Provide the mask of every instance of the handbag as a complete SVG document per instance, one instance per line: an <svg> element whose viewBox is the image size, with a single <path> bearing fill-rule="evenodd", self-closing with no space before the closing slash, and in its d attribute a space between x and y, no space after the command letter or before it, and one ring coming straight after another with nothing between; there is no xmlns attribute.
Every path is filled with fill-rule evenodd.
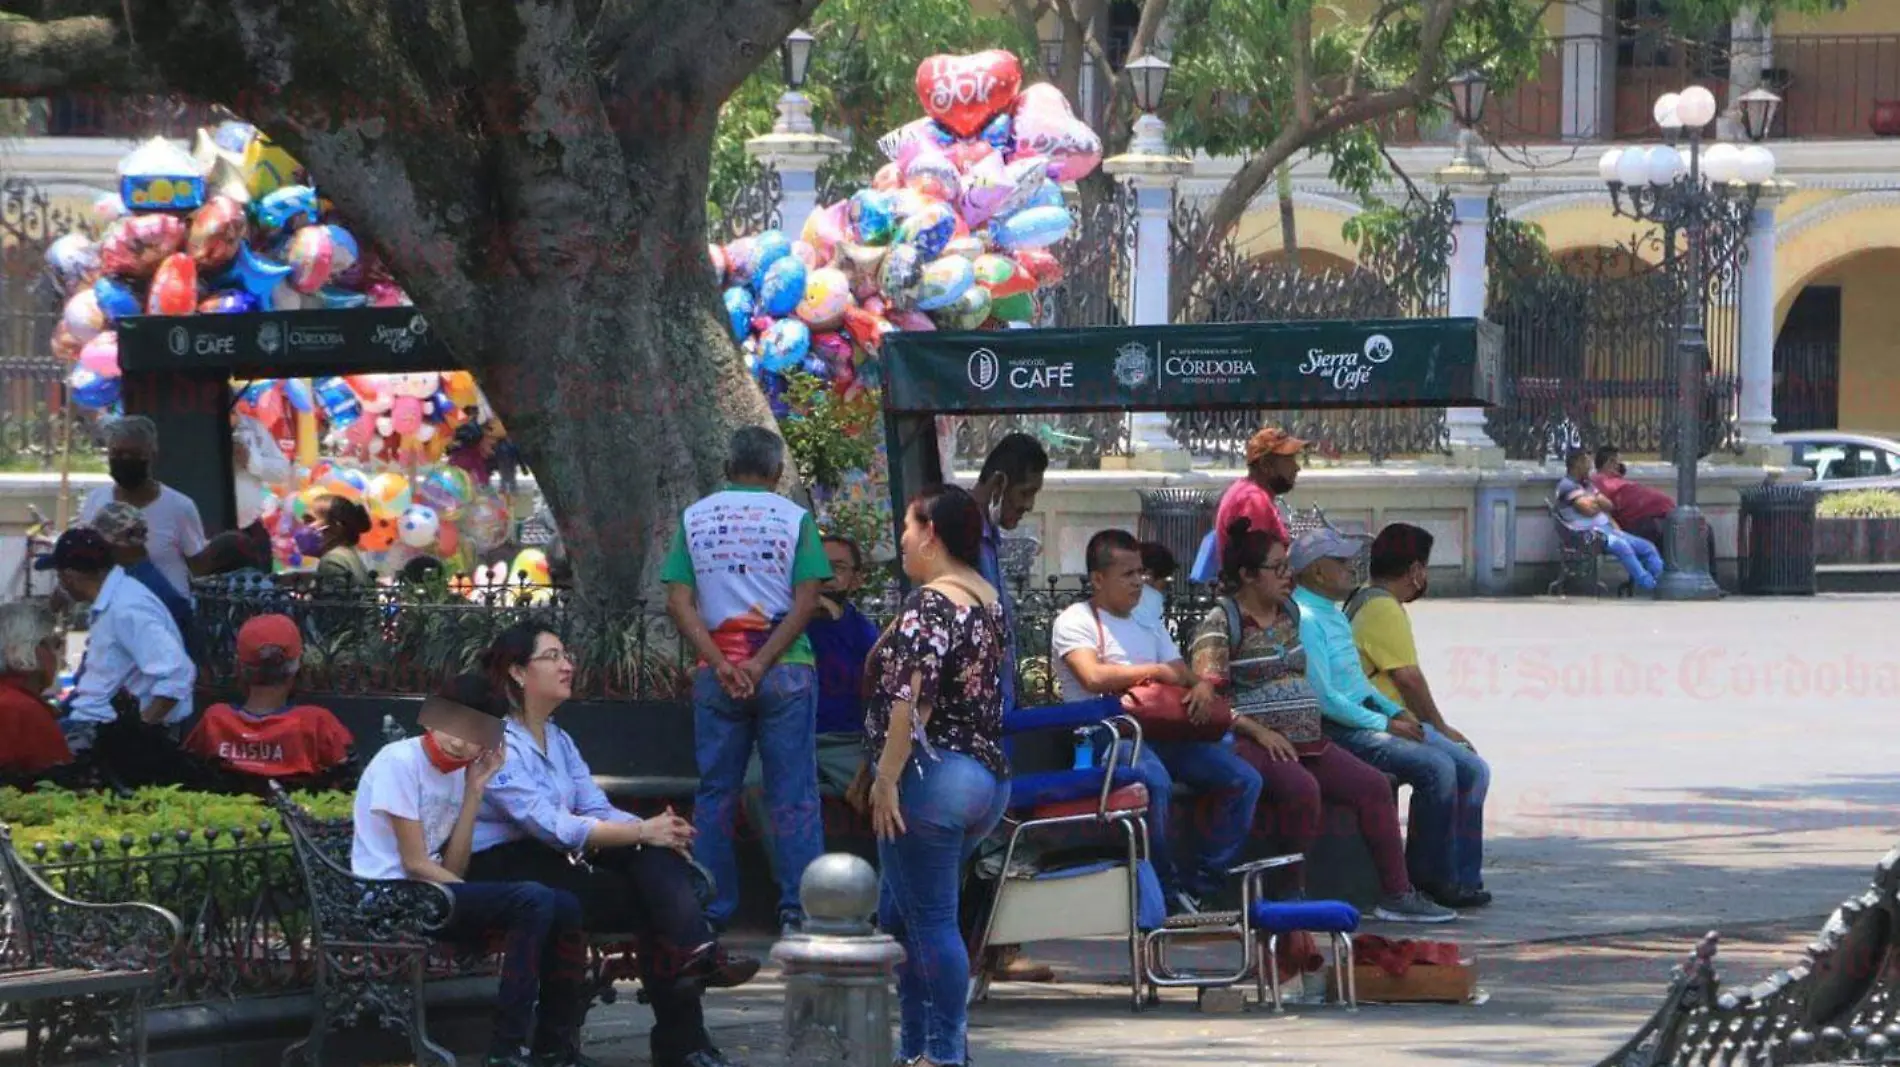
<svg viewBox="0 0 1900 1067"><path fill-rule="evenodd" d="M1147 681L1130 688L1122 698L1122 706L1140 725L1144 739L1151 741L1206 742L1217 741L1226 735L1232 724L1232 708L1229 699L1218 695L1208 708L1204 721L1196 722L1189 714L1186 701L1189 690L1180 686L1158 681ZM1091 606L1098 629L1098 657L1106 655L1106 633L1098 610Z"/></svg>

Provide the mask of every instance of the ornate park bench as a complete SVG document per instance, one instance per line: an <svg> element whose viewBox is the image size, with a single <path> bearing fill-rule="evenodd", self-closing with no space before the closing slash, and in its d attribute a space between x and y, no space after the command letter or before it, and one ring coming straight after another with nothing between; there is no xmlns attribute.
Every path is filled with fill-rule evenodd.
<svg viewBox="0 0 1900 1067"><path fill-rule="evenodd" d="M489 949L451 950L437 936L451 918L454 900L446 887L425 881L364 879L353 874L350 866L351 824L318 822L272 783L270 800L287 827L309 900L312 949L316 965L316 1004L309 1036L285 1049L285 1065L301 1059L320 1066L325 1035L368 1020L410 1039L416 1067L455 1067L455 1056L428 1037L423 990L430 976L494 974L497 953ZM632 935L590 933L587 981L595 1000L610 1003L616 999L614 982L636 975Z"/></svg>
<svg viewBox="0 0 1900 1067"><path fill-rule="evenodd" d="M92 903L72 900L53 889L14 850L9 828L0 823L0 1014L24 1016L29 1067L58 1060L78 1041L102 1038L116 1048L119 1063L142 1066L146 1059L145 1003L164 985L183 940L182 923L168 911L149 903Z"/></svg>

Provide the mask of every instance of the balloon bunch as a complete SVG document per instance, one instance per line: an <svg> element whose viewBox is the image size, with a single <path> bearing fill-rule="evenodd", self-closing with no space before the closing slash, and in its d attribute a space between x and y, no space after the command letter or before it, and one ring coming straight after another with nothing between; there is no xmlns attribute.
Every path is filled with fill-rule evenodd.
<svg viewBox="0 0 1900 1067"><path fill-rule="evenodd" d="M320 537L313 523L323 498L332 494L363 504L371 516L371 528L357 544L371 570L391 574L411 558L424 553L442 561L451 574L470 574L479 558L507 544L513 527L506 501L488 487L477 485L464 469L448 463L434 464L411 475L392 469L373 471L344 462L322 460L312 467L299 467L294 491L267 497L259 516L271 534L276 561L292 570L314 565Z"/></svg>
<svg viewBox="0 0 1900 1067"><path fill-rule="evenodd" d="M845 395L877 386L876 357L884 334L897 330L1026 328L1038 315L1037 292L1061 281L1062 267L1049 248L1069 235L1074 223L1060 184L1086 176L1100 161L1101 141L1074 113L1059 89L1045 83L1023 87L1019 61L1009 52L994 50L970 55L930 57L917 68L916 93L927 115L887 134L878 144L888 159L869 187L812 213L797 241L776 229L710 249L732 332L780 418L790 414L784 399L785 376L797 370L815 376Z"/></svg>
<svg viewBox="0 0 1900 1067"><path fill-rule="evenodd" d="M120 161L120 193L102 195L94 204L94 222L103 232L97 241L77 231L54 240L46 251L46 264L66 303L51 342L54 353L75 364L68 379L75 402L92 409L110 407L118 401L120 372L115 325L119 318L137 315L227 314L255 311L408 305L408 299L306 181L300 165L248 124L227 121L213 130L199 129L194 153L188 154L162 138L154 138Z"/></svg>

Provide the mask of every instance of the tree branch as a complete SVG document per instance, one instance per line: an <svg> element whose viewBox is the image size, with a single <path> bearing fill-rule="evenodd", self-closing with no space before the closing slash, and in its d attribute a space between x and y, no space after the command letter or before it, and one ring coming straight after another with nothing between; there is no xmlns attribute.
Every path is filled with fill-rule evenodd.
<svg viewBox="0 0 1900 1067"><path fill-rule="evenodd" d="M72 17L43 22L11 17L0 18L0 96L19 98L44 95L62 90L89 89L120 91L149 91L160 87L160 82L130 46L120 26L103 17Z"/></svg>
<svg viewBox="0 0 1900 1067"><path fill-rule="evenodd" d="M1168 12L1169 0L1145 0L1126 61L1131 62L1149 53ZM1123 80L1111 74L1107 83L1110 87L1103 112L1104 124L1116 130L1124 129L1126 125L1118 120L1124 103Z"/></svg>

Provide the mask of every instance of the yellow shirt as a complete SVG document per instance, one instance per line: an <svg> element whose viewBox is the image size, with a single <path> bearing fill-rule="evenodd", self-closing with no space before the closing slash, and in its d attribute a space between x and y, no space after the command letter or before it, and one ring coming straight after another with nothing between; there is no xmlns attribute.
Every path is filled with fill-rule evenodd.
<svg viewBox="0 0 1900 1067"><path fill-rule="evenodd" d="M1408 616L1399 601L1389 596L1372 596L1359 610L1353 620L1354 638L1360 652L1361 664L1373 686L1384 695L1403 706L1406 702L1391 679L1390 671L1406 667L1416 667L1419 661Z"/></svg>

